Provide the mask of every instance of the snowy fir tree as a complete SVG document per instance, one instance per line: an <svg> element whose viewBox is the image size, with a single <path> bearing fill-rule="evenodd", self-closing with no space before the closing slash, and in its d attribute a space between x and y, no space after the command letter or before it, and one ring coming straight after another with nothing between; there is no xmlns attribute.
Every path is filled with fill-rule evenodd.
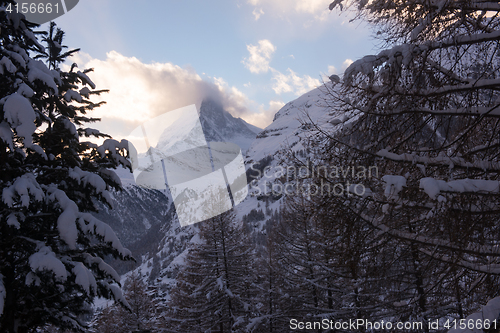
<svg viewBox="0 0 500 333"><path fill-rule="evenodd" d="M52 24L48 33L41 34L41 42L33 30L34 25L26 21L23 15L7 10L7 5L15 5L14 1L0 1L0 258L0 331L12 333L31 332L44 325L83 331L94 297L99 296L114 299L126 305L119 284L120 276L101 259L108 255L126 259L131 255L122 245L111 228L91 215L97 201L112 203L108 189L120 187L120 180L112 170L120 165L130 167L126 157L126 141L118 142L86 126L88 122L99 120L88 117L87 113L101 104L90 101L90 97L100 93L87 75L89 70L79 71L75 63L67 73L59 65L76 50L64 52L63 39L64 33ZM90 136L106 139L101 146L82 139Z"/></svg>

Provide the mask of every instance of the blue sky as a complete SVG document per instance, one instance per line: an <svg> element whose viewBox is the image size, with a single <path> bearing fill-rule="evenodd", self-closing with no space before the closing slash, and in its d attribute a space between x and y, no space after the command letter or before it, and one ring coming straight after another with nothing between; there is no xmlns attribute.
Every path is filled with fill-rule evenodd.
<svg viewBox="0 0 500 333"><path fill-rule="evenodd" d="M81 48L80 54L73 59L81 68L92 67L96 70L90 75L100 89L111 89L110 93L101 97L109 103L97 113L104 119L99 127L121 138L138 123L159 114L189 104L198 103L207 96L219 99L230 112L260 127L265 127L270 123L275 112L285 103L292 100L321 83L322 75L341 72L350 61L375 52L376 44L368 27L358 21L349 23L350 15L328 11L329 0L249 0L177 1L82 0L74 9L55 21L66 33L66 44L71 48Z"/></svg>

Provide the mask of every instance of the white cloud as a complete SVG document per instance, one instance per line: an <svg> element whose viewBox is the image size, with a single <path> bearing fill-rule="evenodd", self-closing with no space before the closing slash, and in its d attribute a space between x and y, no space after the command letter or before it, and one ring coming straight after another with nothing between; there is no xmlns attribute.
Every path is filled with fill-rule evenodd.
<svg viewBox="0 0 500 333"><path fill-rule="evenodd" d="M330 66L332 65L328 66L327 74L330 75L334 74L338 74L337 70L335 66Z"/></svg>
<svg viewBox="0 0 500 333"><path fill-rule="evenodd" d="M329 2L325 2L325 0L248 0L247 3L254 7L252 13L257 21L262 16L257 14L261 12L263 15L264 11L272 16L277 17L286 21L292 21L297 24L301 25L305 28L309 28L315 26L320 22L326 21L329 17L330 12L328 8Z"/></svg>
<svg viewBox="0 0 500 333"><path fill-rule="evenodd" d="M303 12L313 14L315 14L321 11L326 11L328 7L329 3L323 0L295 0L291 1L288 1L295 4L295 10L298 12ZM280 1L278 0L273 0L276 1Z"/></svg>
<svg viewBox="0 0 500 333"><path fill-rule="evenodd" d="M247 0L248 3L253 6L265 6L281 12L294 11L301 13L315 14L323 10L328 10L329 2L325 2L325 0Z"/></svg>
<svg viewBox="0 0 500 333"><path fill-rule="evenodd" d="M256 21L260 19L259 18L264 14L264 12L262 8L256 9L258 8L255 8L252 13L254 16Z"/></svg>
<svg viewBox="0 0 500 333"><path fill-rule="evenodd" d="M70 60L79 64L80 68L94 68L94 72L88 74L99 89L110 89L109 93L104 94L96 98L96 101L103 100L107 103L95 109L91 116L101 118L102 122L89 125L118 138L124 138L136 127L143 122L166 112L191 104L199 105L203 99L209 97L222 104L225 109L236 116L249 119L245 116L257 117L247 107L253 103L240 91L236 88L228 85L222 78L214 78L212 82L205 81L191 68L182 68L171 63L156 63L146 64L134 57L126 57L115 51L110 51L107 55L106 60L95 59L83 53Z"/></svg>
<svg viewBox="0 0 500 333"><path fill-rule="evenodd" d="M347 59L343 62L342 67L342 72L344 72L353 62L353 60L349 59Z"/></svg>
<svg viewBox="0 0 500 333"><path fill-rule="evenodd" d="M317 37L322 34L332 32L327 28L342 19L337 15L332 15L332 12L328 8L331 1L321 0L246 0L248 15L252 15L257 18L256 14L261 10L265 13L265 17L258 15L260 25L259 29L267 30L281 37L285 36L305 38ZM352 15L347 18L348 22Z"/></svg>
<svg viewBox="0 0 500 333"><path fill-rule="evenodd" d="M259 112L255 113L247 114L245 118L246 121L251 123L261 128L265 128L272 122L277 111L283 107L286 104L282 101L271 100L268 106L262 105L259 106Z"/></svg>
<svg viewBox="0 0 500 333"><path fill-rule="evenodd" d="M353 60L349 59L346 59L342 64L340 72L335 66L332 65L328 66L327 75L329 76L333 74L335 74L339 75L343 74L346 69L353 63Z"/></svg>
<svg viewBox="0 0 500 333"><path fill-rule="evenodd" d="M317 79L315 79L308 75L305 75L301 77L297 75L294 71L289 68L287 70L288 74L284 74L275 69L271 69L273 74L272 80L274 81L272 88L276 94L289 93L293 92L295 95L299 96L321 85L321 82Z"/></svg>
<svg viewBox="0 0 500 333"><path fill-rule="evenodd" d="M258 45L247 45L247 49L251 55L242 61L246 68L250 70L250 72L257 74L260 73L264 73L268 72L270 68L269 63L273 54L276 50L276 48L269 40L266 39L258 41Z"/></svg>

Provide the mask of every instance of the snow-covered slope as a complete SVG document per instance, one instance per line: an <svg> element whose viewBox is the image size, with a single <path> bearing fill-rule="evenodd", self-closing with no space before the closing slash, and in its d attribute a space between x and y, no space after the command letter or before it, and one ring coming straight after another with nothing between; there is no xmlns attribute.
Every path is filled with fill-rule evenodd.
<svg viewBox="0 0 500 333"><path fill-rule="evenodd" d="M262 131L258 135L252 143L246 154L247 163L257 162L269 155L274 155L281 150L287 147L291 147L295 149L302 149L303 147L300 142L303 140L303 134L310 128L307 124L313 122L321 125L326 123L326 120L331 117L329 109L326 105L325 101L327 88L331 88L331 84L327 83L328 87L324 85L313 90L288 103L284 106L276 113L272 123Z"/></svg>

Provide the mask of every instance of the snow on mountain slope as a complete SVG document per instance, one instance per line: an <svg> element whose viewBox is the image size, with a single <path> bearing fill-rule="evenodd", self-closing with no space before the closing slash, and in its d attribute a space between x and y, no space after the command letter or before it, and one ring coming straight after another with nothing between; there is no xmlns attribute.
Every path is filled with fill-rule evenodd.
<svg viewBox="0 0 500 333"><path fill-rule="evenodd" d="M305 123L313 122L319 124L326 124L327 119L331 119L330 110L325 101L327 89L331 89L331 83L328 83L315 89L286 104L276 113L272 123L258 134L246 154L247 163L257 162L269 155L273 155L284 148L289 147L296 149L302 149L301 140L309 128Z"/></svg>
<svg viewBox="0 0 500 333"><path fill-rule="evenodd" d="M332 89L332 83L327 83L315 89L286 104L275 115L273 122L260 133L249 148L245 156L249 189L249 194L245 200L236 207L237 218L251 224L255 233L265 235L268 223L279 209L285 191L280 191L279 185L273 193L273 186L277 177L283 169L280 160L286 151L290 149L295 152L305 151L306 146L305 142L313 133L314 126L330 131L336 130L336 126L328 122L334 114L326 101L328 90Z"/></svg>
<svg viewBox="0 0 500 333"><path fill-rule="evenodd" d="M242 203L236 206L237 220L241 223L247 223L252 231L257 242L265 238L268 221L275 218L281 202L280 197L262 191L267 183L273 182L273 172L279 165L279 159L275 157L290 146L295 150L305 149L302 143L310 133L311 126L306 124L312 122L333 130L334 126L327 122L332 116L331 109L326 106L325 98L327 89L332 86L322 86L307 93L295 100L287 104L276 114L273 122L254 139L246 153L246 166L248 171L255 163L267 159L266 165L270 167L269 178L262 174L254 179L250 185L251 193ZM196 242L197 225L180 228L174 217L172 224L161 229L164 238L157 244L157 251L144 257L141 265L136 270L148 281L163 290L168 290L171 286L187 252L188 243ZM245 141L252 136L252 130L247 131L242 127L248 125L224 113L215 105L209 102L204 104L201 111L201 122L205 128L214 130L204 132L208 140L225 140L241 138ZM237 133L245 133L242 135L235 135L232 129L237 127L241 130Z"/></svg>

